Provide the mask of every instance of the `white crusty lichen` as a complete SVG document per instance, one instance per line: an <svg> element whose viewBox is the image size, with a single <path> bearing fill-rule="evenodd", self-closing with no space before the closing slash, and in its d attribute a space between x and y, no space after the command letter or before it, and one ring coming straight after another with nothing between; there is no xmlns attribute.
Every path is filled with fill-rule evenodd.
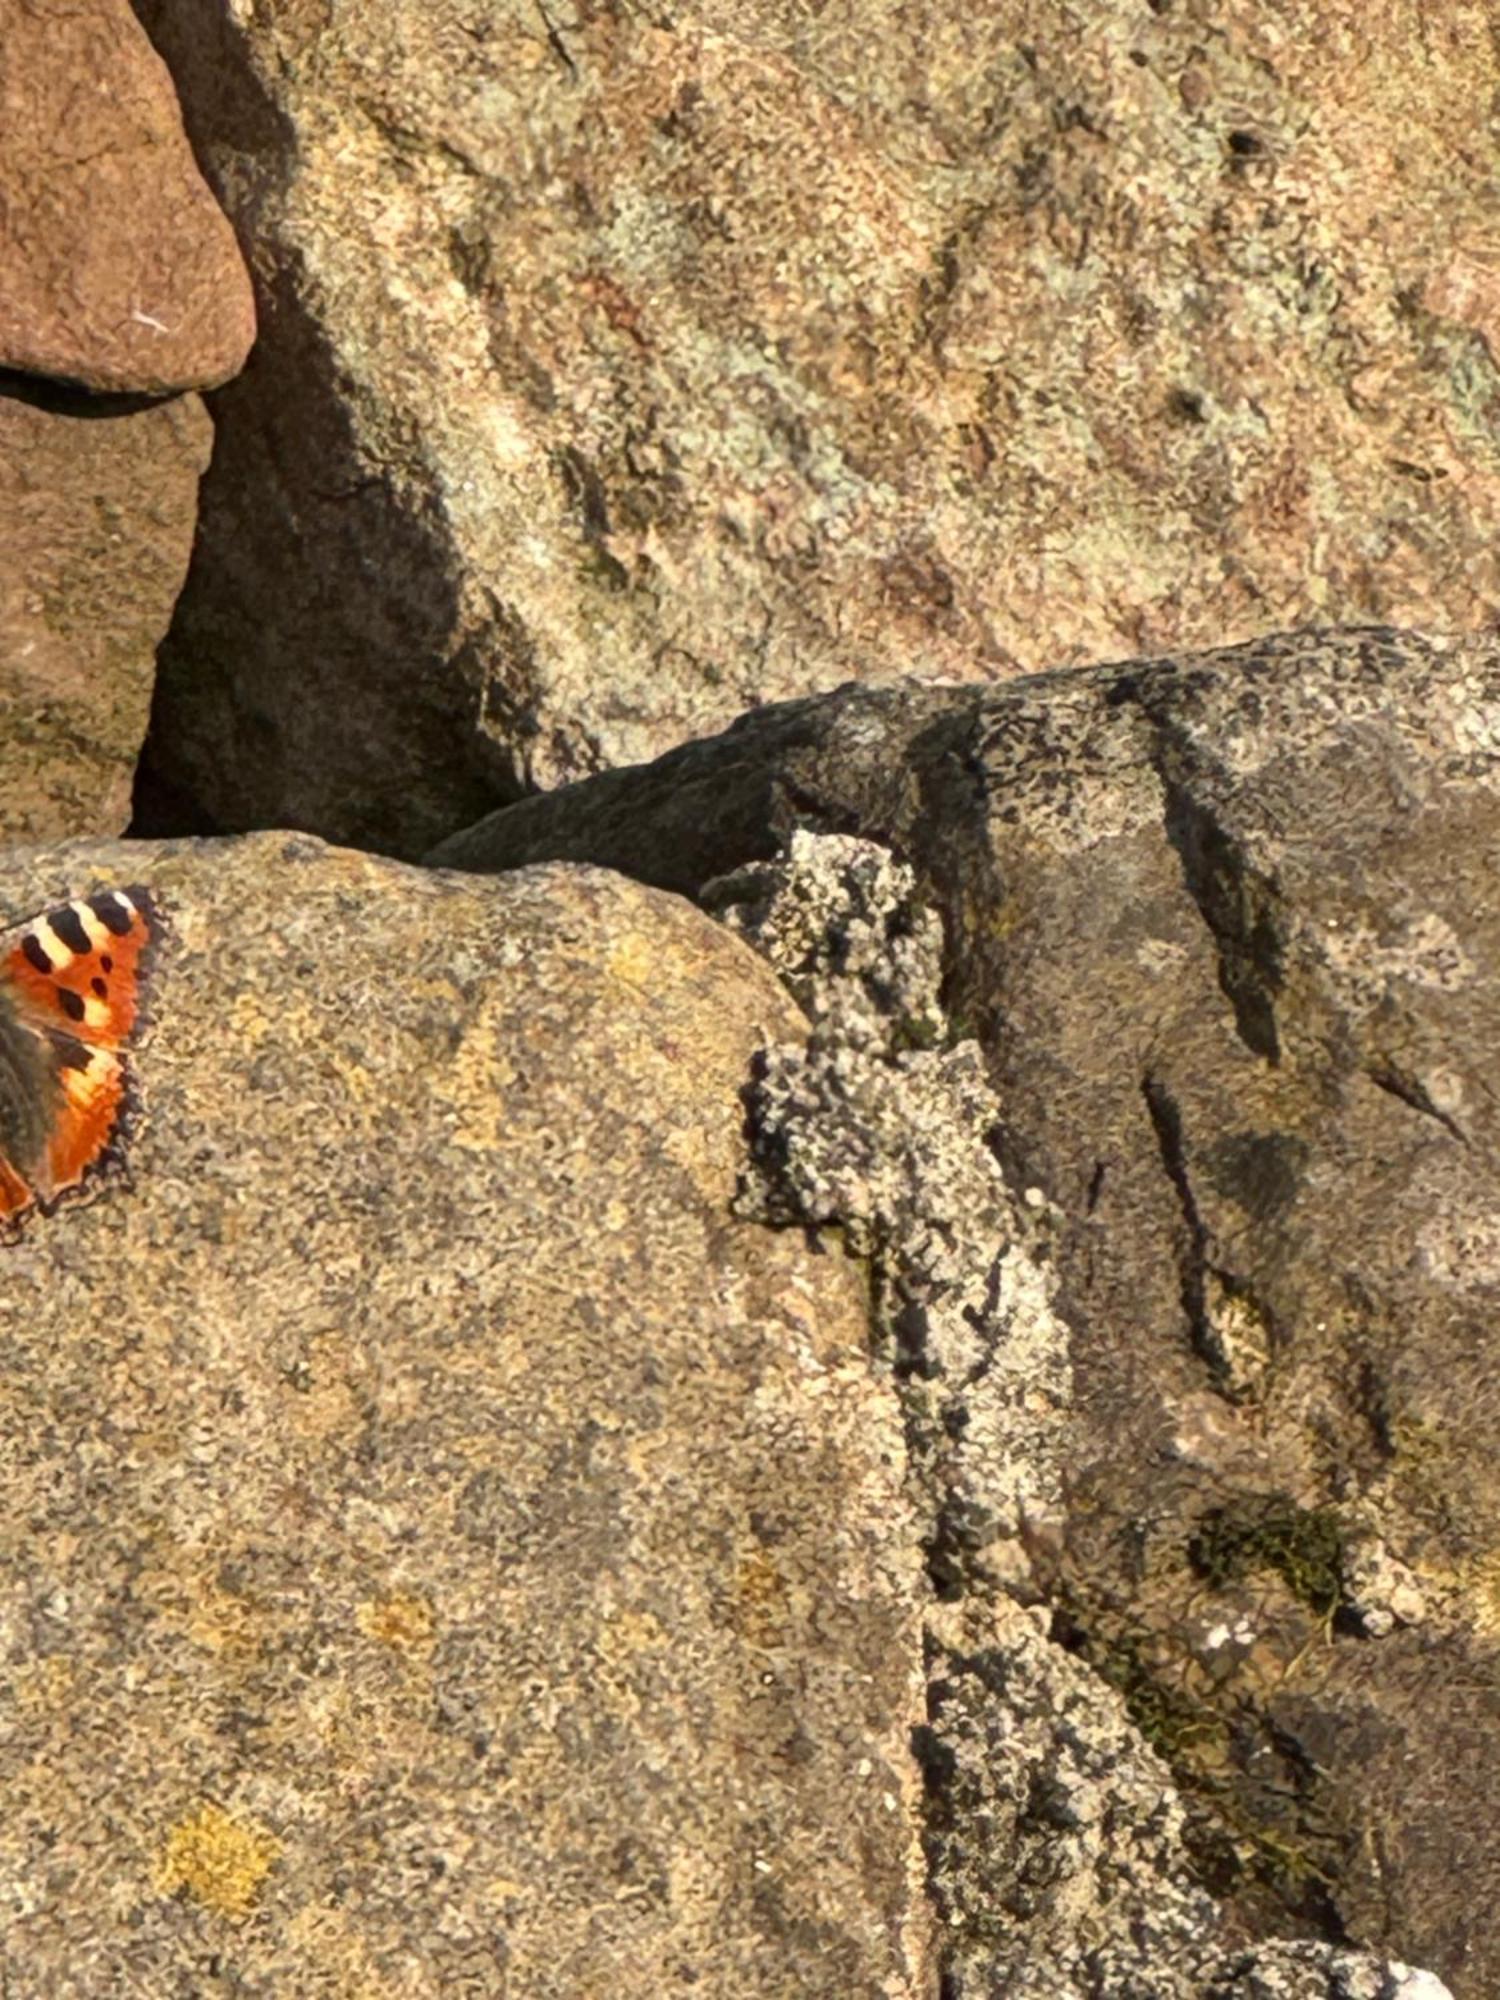
<svg viewBox="0 0 1500 2000"><path fill-rule="evenodd" d="M838 1227L873 1268L878 1346L901 1380L913 1460L937 1522L933 1545L940 1585L971 1574L1004 1584L1022 1581L1026 1568L1021 1536L1061 1516L1061 1428L1072 1397L1066 1327L1054 1308L1049 1241L1055 1218L1043 1198L1009 1186L992 1144L1001 1109L976 1041L955 1037L941 1005L943 937L939 916L921 905L913 871L874 842L798 831L781 858L709 884L703 901L767 956L812 1022L808 1043L771 1045L753 1087L754 1170L741 1196L741 1211L774 1222Z"/></svg>

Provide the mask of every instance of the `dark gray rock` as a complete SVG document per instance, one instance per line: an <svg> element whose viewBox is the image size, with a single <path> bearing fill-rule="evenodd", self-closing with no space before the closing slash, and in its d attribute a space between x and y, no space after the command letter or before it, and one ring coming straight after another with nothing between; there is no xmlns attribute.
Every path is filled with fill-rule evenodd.
<svg viewBox="0 0 1500 2000"><path fill-rule="evenodd" d="M926 1617L928 1722L914 1743L928 1777L928 1856L949 2000L1217 2000L1254 1992L1266 2000L1447 2000L1434 1976L1316 1940L1241 1949L1194 1861L1184 1799L1126 1697L1052 1634L1053 1616L1027 1574L1027 1551L1057 1532L1063 1509L1074 1385L1065 1322L1056 1309L1056 1211L1036 1187L1016 1187L993 1147L1004 1117L975 1040L956 1034L940 1003L941 924L918 900L914 872L873 842L797 831L780 859L707 883L703 900L768 957L812 1019L810 1037L767 1046L748 1097L754 1163L736 1207L774 1222L839 1233L868 1260L875 1350L891 1371L905 1412L908 1465L928 1528L924 1549L938 1600ZM1361 1582L1366 1622L1394 1619L1407 1584L1371 1553Z"/></svg>

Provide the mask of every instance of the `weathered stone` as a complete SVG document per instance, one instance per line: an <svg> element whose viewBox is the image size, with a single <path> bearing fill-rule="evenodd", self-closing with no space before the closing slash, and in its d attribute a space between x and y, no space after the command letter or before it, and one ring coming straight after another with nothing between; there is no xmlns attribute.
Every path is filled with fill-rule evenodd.
<svg viewBox="0 0 1500 2000"><path fill-rule="evenodd" d="M460 866L586 857L689 893L771 854L799 828L869 838L895 849L945 923L947 1013L983 1046L999 1108L993 1144L1009 1190L1037 1189L1055 1214L1056 1303L1071 1327L1072 1396L1064 1534L1034 1539L1032 1588L1056 1607L1059 1635L1115 1686L1183 1789L1199 1868L1252 1930L1297 1922L1426 1962L1467 1997L1500 1987L1500 1851L1489 1801L1488 1750L1500 1720L1495 1574L1500 1573L1500 1420L1493 1397L1499 1123L1486 1065L1500 1035L1500 643L1368 631L1303 633L1207 655L1042 677L1004 689L857 689L752 715L722 737L514 808L438 850Z"/></svg>
<svg viewBox="0 0 1500 2000"><path fill-rule="evenodd" d="M1201 5L868 4L855 12L760 0L658 11L414 0L337 10L138 0L174 72L200 156L267 278L258 361L224 402L201 550L164 663L153 773L218 825L288 823L412 854L494 801L653 755L759 702L910 670L992 680L1041 665L1231 640L1309 618L1483 626L1497 605L1493 224L1482 173L1500 70L1483 0Z"/></svg>
<svg viewBox="0 0 1500 2000"><path fill-rule="evenodd" d="M1233 1957L1212 1984L1202 2000L1452 2000L1447 1987L1432 1974L1395 1961L1380 1965L1359 1954L1330 1947L1280 1941Z"/></svg>
<svg viewBox="0 0 1500 2000"><path fill-rule="evenodd" d="M251 286L231 228L200 176L187 143L170 78L124 0L0 0L0 368L34 373L104 391L160 393L213 386L238 372L255 335Z"/></svg>
<svg viewBox="0 0 1500 2000"><path fill-rule="evenodd" d="M913 871L867 840L798 830L780 860L705 885L703 900L768 956L815 1024L808 1045L769 1048L749 1102L757 1162L741 1206L805 1228L839 1227L869 1258L876 1333L902 1397L910 1455L928 1525L928 1570L943 1602L927 1616L928 1723L917 1742L929 1778L929 1877L941 1925L943 1994L963 2000L1225 2000L1257 1993L1264 2000L1450 2000L1433 1976L1314 1940L1228 1948L1223 1914L1194 1869L1183 1799L1125 1698L1058 1640L1046 1607L1021 1608L1027 1578L1020 1540L1055 1528L1073 1385L1052 1257L1057 1219L1037 1188L1014 1189L993 1147L1004 1113L979 1071L977 1044L956 1034L940 1003L941 924L919 900ZM1372 1564L1367 1597L1386 1580Z"/></svg>
<svg viewBox="0 0 1500 2000"><path fill-rule="evenodd" d="M1011 1188L989 1142L1001 1115L976 1042L953 1037L940 1002L942 922L917 902L913 872L870 843L841 836L798 833L781 862L707 884L703 901L764 953L812 1019L812 1036L767 1047L747 1099L756 1166L740 1199L740 1212L814 1228L836 1225L870 1263L877 1349L902 1383L908 1452L926 1503L928 1571L939 1593L955 1596L976 1577L1014 1587L1028 1571L1020 1538L1055 1526L1062 1512L1062 1473L1071 1385L1066 1326L1053 1307L1051 1218L1040 1195Z"/></svg>
<svg viewBox="0 0 1500 2000"><path fill-rule="evenodd" d="M210 457L213 430L201 402L193 396L130 408L12 379L0 388L0 766L0 844L119 833L130 818L132 777L150 713L155 654L190 559L199 479Z"/></svg>
<svg viewBox="0 0 1500 2000"><path fill-rule="evenodd" d="M954 2000L1319 2000L1453 2000L1446 1985L1428 1972L1314 1939L1230 1946L1222 1914L1196 1878L1183 1803L1165 1765L1144 1743L1121 1698L1038 1628L1035 1618L1001 1601L985 1620L954 1618L929 1647L931 1724L923 1741L935 1803L931 1838L932 1876L946 1947L944 1992Z"/></svg>
<svg viewBox="0 0 1500 2000"><path fill-rule="evenodd" d="M482 885L265 835L231 843L114 846L11 858L6 903L32 909L97 882L146 880L170 918L136 1070L144 1111L122 1180L2 1246L4 1575L0 1842L7 1956L36 1992L177 1992L227 1982L244 1995L665 1994L924 2000L932 1992L911 1729L921 1716L918 1567L895 1399L869 1368L859 1268L729 1214L745 1155L739 1094L761 1033L795 1037L796 1011L752 952L685 904L592 871L552 869Z"/></svg>

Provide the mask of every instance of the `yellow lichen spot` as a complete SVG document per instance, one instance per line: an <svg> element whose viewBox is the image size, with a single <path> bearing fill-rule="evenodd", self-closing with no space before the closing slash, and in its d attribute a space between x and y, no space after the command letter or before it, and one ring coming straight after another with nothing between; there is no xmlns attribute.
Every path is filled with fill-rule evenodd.
<svg viewBox="0 0 1500 2000"><path fill-rule="evenodd" d="M1468 1618L1477 1633L1490 1640L1500 1634L1500 1551L1491 1549L1472 1556L1440 1581L1448 1584L1462 1614ZM1429 1575L1423 1581L1432 1581Z"/></svg>
<svg viewBox="0 0 1500 2000"><path fill-rule="evenodd" d="M228 1012L228 1025L236 1044L253 1048L262 1042L271 1025L270 1010L256 993L248 989L243 991L231 1002Z"/></svg>
<svg viewBox="0 0 1500 2000"><path fill-rule="evenodd" d="M757 1547L741 1560L737 1575L737 1625L752 1645L765 1649L772 1649L786 1642L787 1628L791 1613L790 1596L786 1582L777 1566L763 1549Z"/></svg>
<svg viewBox="0 0 1500 2000"><path fill-rule="evenodd" d="M154 1873L154 1886L160 1895L170 1896L182 1891L209 1911L238 1919L252 1912L260 1890L281 1849L279 1843L267 1832L249 1823L235 1819L211 1802L206 1802L170 1830Z"/></svg>
<svg viewBox="0 0 1500 2000"><path fill-rule="evenodd" d="M513 1115L506 1097L518 1074L507 1056L492 1023L480 1019L468 1025L450 1060L434 1072L429 1090L434 1101L451 1113L451 1143L468 1152L493 1153L505 1143Z"/></svg>
<svg viewBox="0 0 1500 2000"><path fill-rule="evenodd" d="M192 1641L209 1652L244 1660L255 1657L265 1640L265 1623L258 1607L245 1597L226 1590L211 1576L194 1577L191 1595L180 1624Z"/></svg>
<svg viewBox="0 0 1500 2000"><path fill-rule="evenodd" d="M647 939L637 933L626 933L613 944L606 961L606 970L611 977L637 990L644 990L650 985L653 972L661 958L660 950L654 951Z"/></svg>
<svg viewBox="0 0 1500 2000"><path fill-rule="evenodd" d="M383 1077L357 1055L347 1053L331 1042L324 1049L324 1059L343 1087L345 1109L355 1109L369 1121L384 1107L386 1085Z"/></svg>
<svg viewBox="0 0 1500 2000"><path fill-rule="evenodd" d="M368 1636L402 1653L424 1651L432 1642L434 1627L433 1612L425 1600L409 1594L394 1592L367 1601L359 1606L356 1616L361 1630Z"/></svg>
<svg viewBox="0 0 1500 2000"><path fill-rule="evenodd" d="M12 1683L12 1698L20 1712L31 1714L61 1714L76 1702L76 1664L64 1655L54 1654L41 1656L17 1672Z"/></svg>

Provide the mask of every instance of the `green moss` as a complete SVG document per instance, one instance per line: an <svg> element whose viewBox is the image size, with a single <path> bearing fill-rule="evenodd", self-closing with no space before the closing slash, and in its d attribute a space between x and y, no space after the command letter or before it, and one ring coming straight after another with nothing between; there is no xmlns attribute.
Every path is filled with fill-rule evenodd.
<svg viewBox="0 0 1500 2000"><path fill-rule="evenodd" d="M1223 1784L1207 1784L1189 1794L1185 1843L1199 1882L1220 1899L1235 1898L1241 1905L1265 1903L1263 1922L1269 1927L1277 1921L1278 1912L1299 1911L1311 1915L1320 1894L1337 1887L1337 1845L1327 1830L1275 1829L1254 1820Z"/></svg>
<svg viewBox="0 0 1500 2000"><path fill-rule="evenodd" d="M894 1051L932 1049L945 1038L942 1023L927 1015L906 1014L892 1025L891 1044Z"/></svg>
<svg viewBox="0 0 1500 2000"><path fill-rule="evenodd" d="M1109 1621L1109 1629L1083 1626L1078 1606L1060 1615L1056 1637L1122 1695L1132 1724L1168 1766L1188 1808L1188 1846L1198 1878L1217 1895L1234 1897L1263 1912L1267 1925L1288 1909L1303 1920L1316 1920L1319 1903L1338 1876L1340 1830L1326 1820L1328 1799L1313 1767L1301 1768L1295 1750L1241 1695L1226 1687L1216 1696L1230 1711L1193 1695L1148 1634ZM1270 1787L1250 1767L1277 1773Z"/></svg>
<svg viewBox="0 0 1500 2000"><path fill-rule="evenodd" d="M1192 1747L1225 1735L1224 1721L1210 1709L1170 1686L1151 1669L1140 1641L1122 1632L1108 1639L1095 1634L1084 1648L1084 1656L1099 1675L1122 1695L1132 1723L1162 1759L1176 1769Z"/></svg>
<svg viewBox="0 0 1500 2000"><path fill-rule="evenodd" d="M1330 1509L1304 1509L1284 1495L1272 1495L1214 1509L1202 1518L1186 1549L1193 1568L1213 1587L1220 1590L1256 1571L1270 1570L1280 1576L1295 1596L1323 1619L1331 1618L1343 1595L1343 1547L1336 1514Z"/></svg>
<svg viewBox="0 0 1500 2000"><path fill-rule="evenodd" d="M624 592L630 585L630 574L624 565L601 543L589 542L577 560L576 569L580 582L586 586L601 585L612 593Z"/></svg>

